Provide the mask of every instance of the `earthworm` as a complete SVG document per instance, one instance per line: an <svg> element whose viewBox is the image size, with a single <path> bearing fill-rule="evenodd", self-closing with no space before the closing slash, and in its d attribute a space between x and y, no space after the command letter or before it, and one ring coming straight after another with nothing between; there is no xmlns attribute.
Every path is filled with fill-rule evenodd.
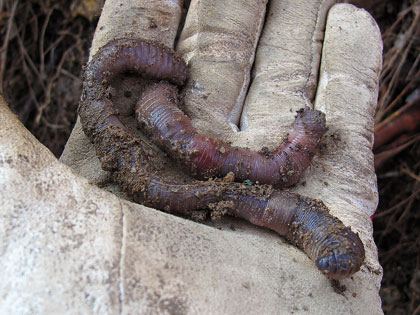
<svg viewBox="0 0 420 315"><path fill-rule="evenodd" d="M167 80L174 84L181 85L185 82L187 75L187 69L185 63L181 57L180 57L169 48L157 43L141 40L122 38L111 41L101 48L89 64L90 77L85 79L90 80L91 84L95 81L105 85L118 74L129 72L141 74L144 78L162 79Z"/></svg>
<svg viewBox="0 0 420 315"><path fill-rule="evenodd" d="M210 209L211 213L224 213L242 218L256 225L268 228L275 231L300 248L314 261L320 271L334 279L341 279L350 276L359 270L364 260L364 247L358 235L331 214L322 202L285 191L276 190L270 185L248 185L233 182L233 173L223 179L204 181L194 181L183 183L169 181L161 177L156 168L152 165L157 153L148 149L147 144L120 120L117 108L106 91L107 86L114 76L122 71L131 71L122 61L112 62L117 57L129 59L130 65L137 59L147 60L148 56L144 57L134 54L126 55L118 51L130 51L130 45L147 47L153 44L124 39L115 41L99 50L89 63L85 69L82 95L78 110L84 132L89 137L95 148L103 169L111 172L113 180L135 201L164 211L190 215L196 209ZM179 60L170 49L158 46L157 52L164 53L176 64ZM166 69L169 78L174 84L186 79ZM147 76L154 76L150 69L163 69L155 64L149 67L143 65L138 67L149 69ZM151 49L144 49L143 53L150 54ZM159 79L165 79L159 75Z"/></svg>
<svg viewBox="0 0 420 315"><path fill-rule="evenodd" d="M257 152L246 148L234 147L220 139L200 134L195 129L188 118L180 109L177 87L167 83L155 83L146 88L136 106L136 118L139 125L153 141L157 145L165 151L169 153L171 157L182 162L193 174L202 178L221 177L225 176L230 172L234 172L236 181L248 181L269 184L279 187L291 186L297 182L304 171L309 165L316 152L321 139L327 129L325 125L325 116L322 112L306 108L299 111L296 118L291 131L278 148L272 152Z"/></svg>

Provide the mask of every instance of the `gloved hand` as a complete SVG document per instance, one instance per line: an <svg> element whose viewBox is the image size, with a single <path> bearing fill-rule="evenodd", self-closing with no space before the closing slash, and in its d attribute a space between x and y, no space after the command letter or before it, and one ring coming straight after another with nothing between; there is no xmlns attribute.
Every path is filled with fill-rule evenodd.
<svg viewBox="0 0 420 315"><path fill-rule="evenodd" d="M0 263L10 271L0 290L10 292L3 306L5 310L22 305L36 306L40 312L65 307L92 312L141 310L146 313L307 313L381 313L378 293L381 275L369 217L375 210L377 201L376 181L371 150L374 112L381 61L381 41L377 25L366 12L349 5L337 5L330 10L324 38L324 24L332 1L271 1L266 13L266 1L192 1L177 47L188 63L189 81L183 92L186 111L199 131L257 150L264 146L275 148L289 129L296 111L305 106L312 106L325 112L329 129L321 151L293 191L323 201L337 217L359 234L365 245L366 259L362 269L351 278L339 282L348 289L339 295L325 276L320 273L306 255L274 234L237 220L227 219L218 224L221 230L185 220L125 201L88 184L36 146L3 145L7 142L36 142L21 130L12 137L8 128L1 129L2 151L17 158L4 160L14 167L1 169L8 181L2 200L12 202L14 211L6 213L6 205L1 207L6 224L5 253ZM153 40L173 46L182 9L177 1L108 1L104 7L92 47L91 56L102 46L114 38L127 37ZM109 174L102 170L93 148L77 123L61 159L78 173L104 189L120 192L109 180ZM114 101L119 104L122 113L129 114L142 87L139 78L126 77L114 83ZM15 122L6 114L2 114L2 127ZM19 156L25 156L32 168L22 167ZM20 200L26 200L24 208L32 211L21 211ZM40 218L29 214L38 211ZM232 131L240 126L241 132Z"/></svg>

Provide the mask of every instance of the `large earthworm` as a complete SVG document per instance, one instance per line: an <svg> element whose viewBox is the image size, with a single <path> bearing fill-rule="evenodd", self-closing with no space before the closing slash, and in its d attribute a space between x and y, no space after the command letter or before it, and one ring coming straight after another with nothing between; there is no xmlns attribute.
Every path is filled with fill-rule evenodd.
<svg viewBox="0 0 420 315"><path fill-rule="evenodd" d="M118 115L118 110L105 91L107 86L114 76L124 71L133 71L124 62L115 58L127 59L131 67L136 62L140 63L136 69L148 69L147 77L154 77L154 71L158 71L158 79L165 79L164 72L172 82L177 83L184 80L181 76L167 67L152 64L148 66L142 60L150 60L151 51L155 51L154 57L165 54L175 67L183 68L179 64L179 58L169 49L162 46L155 46L151 50L152 43L140 41L123 39L114 41L99 50L88 64L85 70L82 96L78 110L84 131L94 145L103 169L111 172L113 178L125 192L137 202L169 212L173 211L186 215L197 209L209 209L214 212L222 212L245 219L252 223L275 231L300 248L313 260L319 269L333 279L341 279L349 276L359 270L364 260L364 248L360 238L338 219L332 216L322 202L297 195L289 192L276 190L268 185L251 186L226 180L196 181L185 183L171 182L162 178L152 164L156 153L147 149L147 144L122 123ZM150 47L142 49L143 57L136 51L138 47ZM137 48L132 51L131 45Z"/></svg>
<svg viewBox="0 0 420 315"><path fill-rule="evenodd" d="M156 83L146 88L136 106L136 116L139 126L152 138L153 142L171 155L174 159L179 160L190 169L193 175L197 175L205 178L226 176L229 172L233 172L237 181L249 180L263 184L270 184L279 187L289 186L295 184L309 165L327 128L325 126L325 116L322 112L306 108L299 111L291 131L288 136L274 152L257 152L246 148L234 147L220 139L197 133L189 119L179 108L178 93L176 86L166 83Z"/></svg>

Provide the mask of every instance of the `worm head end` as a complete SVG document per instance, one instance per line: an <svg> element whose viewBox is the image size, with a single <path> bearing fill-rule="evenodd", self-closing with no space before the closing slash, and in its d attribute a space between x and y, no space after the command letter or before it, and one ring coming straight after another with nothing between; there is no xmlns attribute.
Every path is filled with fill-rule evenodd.
<svg viewBox="0 0 420 315"><path fill-rule="evenodd" d="M349 277L358 271L363 263L365 257L365 253L363 245L358 235L350 231L346 232L352 234L347 236L344 242L331 242L324 252L325 254L320 256L315 262L320 271L333 279L340 280Z"/></svg>
<svg viewBox="0 0 420 315"><path fill-rule="evenodd" d="M300 109L297 113L296 119L294 123L295 128L304 130L312 134L321 136L327 131L325 114L318 110L314 110L307 108L303 108L305 109Z"/></svg>

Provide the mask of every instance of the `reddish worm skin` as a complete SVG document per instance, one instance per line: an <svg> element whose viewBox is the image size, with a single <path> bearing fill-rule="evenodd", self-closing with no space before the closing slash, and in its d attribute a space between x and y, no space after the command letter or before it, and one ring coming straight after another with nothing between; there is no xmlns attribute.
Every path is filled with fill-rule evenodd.
<svg viewBox="0 0 420 315"><path fill-rule="evenodd" d="M296 183L309 165L317 150L322 137L327 129L325 125L325 115L319 111L306 108L299 111L290 133L285 141L273 152L257 152L244 148L234 147L220 139L197 133L190 120L180 109L177 87L167 83L155 83L146 88L136 106L136 118L141 129L145 131L160 148L169 153L171 157L182 162L190 171L194 175L202 178L221 177L226 176L229 172L233 172L237 181L249 180L278 187L290 186Z"/></svg>
<svg viewBox="0 0 420 315"><path fill-rule="evenodd" d="M122 72L131 71L122 59L115 63L116 56L125 60L131 65L142 60L148 60L148 56L120 53L130 49L130 45L137 47L151 47L152 43L134 40L121 39L107 45L96 54L85 70L82 96L78 110L84 131L94 145L103 169L111 172L113 178L125 192L138 202L161 210L189 215L196 209L210 209L242 218L252 223L275 231L303 250L315 263L320 271L334 279L341 279L350 276L359 270L364 260L364 247L357 234L353 232L338 219L331 215L322 202L284 191L275 190L269 185L250 186L225 180L195 181L184 183L170 182L161 177L151 163L156 153L149 151L147 144L122 123L118 115L118 110L105 92L107 85L114 76ZM150 66L142 64L133 70L148 68L147 77L153 77L152 69L170 74L169 78L173 83L183 81L183 75L154 64ZM184 69L176 63L180 60L171 49L156 45L157 54L166 54L176 68ZM144 49L143 53L150 54L151 49Z"/></svg>
<svg viewBox="0 0 420 315"><path fill-rule="evenodd" d="M90 80L106 85L115 75L128 72L139 73L145 78L160 79L167 80L175 84L180 85L184 84L187 76L187 69L183 59L166 47L157 43L147 41L124 38L111 41L100 49L96 55L98 58L93 58L89 65L92 76Z"/></svg>

